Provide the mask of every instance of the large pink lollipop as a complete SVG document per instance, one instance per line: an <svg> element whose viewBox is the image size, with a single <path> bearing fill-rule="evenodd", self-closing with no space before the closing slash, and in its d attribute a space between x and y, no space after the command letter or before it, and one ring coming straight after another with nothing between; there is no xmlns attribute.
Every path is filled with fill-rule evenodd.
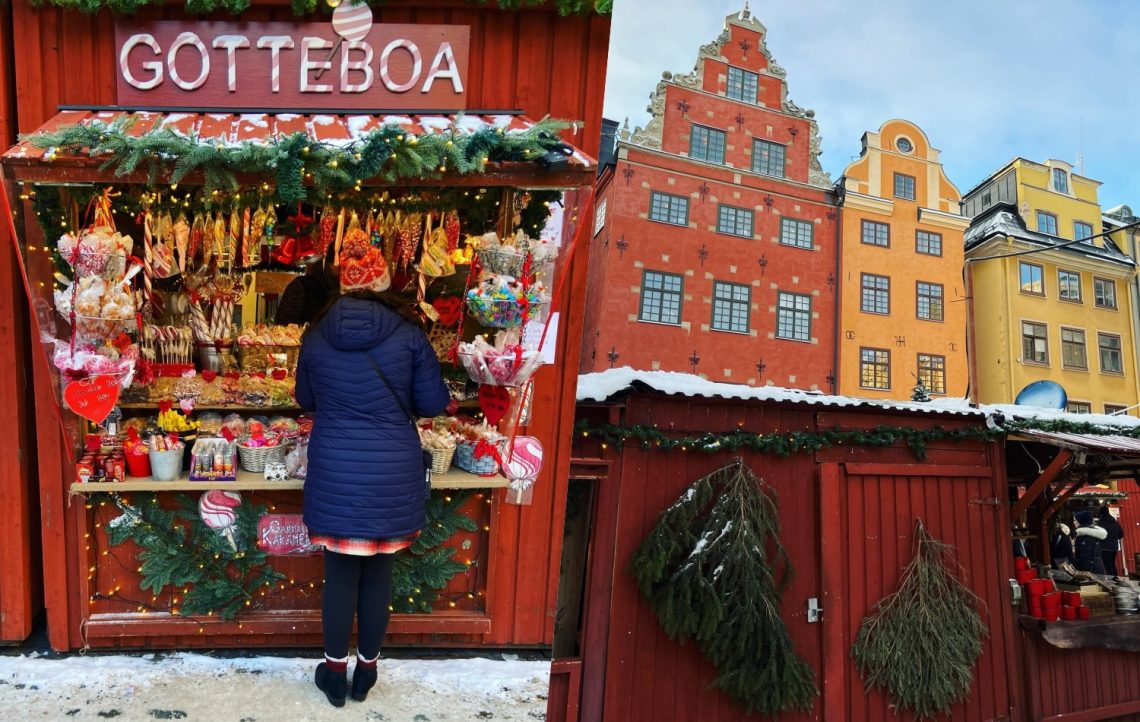
<svg viewBox="0 0 1140 722"><path fill-rule="evenodd" d="M344 40L355 42L363 40L371 29L373 22L373 17L371 7L362 0L358 4L353 0L344 0L335 6L332 16L332 25L335 32L339 36L330 53L326 62L332 61ZM327 68L321 68L315 76L318 80Z"/></svg>
<svg viewBox="0 0 1140 722"><path fill-rule="evenodd" d="M234 550L238 550L233 535L233 529L236 524L236 507L242 504L239 492L219 490L215 489L203 493L198 504L200 516L204 523L224 536Z"/></svg>

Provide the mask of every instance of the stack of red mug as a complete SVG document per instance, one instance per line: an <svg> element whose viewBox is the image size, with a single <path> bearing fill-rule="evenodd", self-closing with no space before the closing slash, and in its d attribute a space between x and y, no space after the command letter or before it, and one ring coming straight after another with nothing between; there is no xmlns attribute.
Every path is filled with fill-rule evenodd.
<svg viewBox="0 0 1140 722"><path fill-rule="evenodd" d="M1035 618L1051 621L1056 621L1061 617L1061 595L1055 591L1052 580L1035 578L1025 582L1023 586L1029 614Z"/></svg>
<svg viewBox="0 0 1140 722"><path fill-rule="evenodd" d="M1086 620L1090 618L1090 611L1088 607L1083 604L1081 593L1078 591L1065 591L1061 592L1062 598L1061 618L1065 620Z"/></svg>

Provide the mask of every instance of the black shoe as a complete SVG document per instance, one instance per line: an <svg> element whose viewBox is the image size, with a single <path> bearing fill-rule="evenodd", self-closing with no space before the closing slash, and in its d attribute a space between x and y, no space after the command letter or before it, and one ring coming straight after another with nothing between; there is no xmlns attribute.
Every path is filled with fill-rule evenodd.
<svg viewBox="0 0 1140 722"><path fill-rule="evenodd" d="M358 665L355 669L353 674L351 695L354 700L358 702L364 702L370 689L374 686L377 680L377 669L374 665L370 668L363 668Z"/></svg>
<svg viewBox="0 0 1140 722"><path fill-rule="evenodd" d="M341 707L345 705L347 689L347 673L337 673L331 670L325 662L321 662L316 668L315 677L315 685L324 692L330 704L336 707Z"/></svg>

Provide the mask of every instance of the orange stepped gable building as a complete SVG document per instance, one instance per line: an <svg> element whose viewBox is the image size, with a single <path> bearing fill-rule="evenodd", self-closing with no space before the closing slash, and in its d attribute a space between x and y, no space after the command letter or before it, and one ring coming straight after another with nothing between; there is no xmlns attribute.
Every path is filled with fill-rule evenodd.
<svg viewBox="0 0 1140 722"><path fill-rule="evenodd" d="M644 129L620 131L615 163L601 176L591 251L582 371L595 371L617 366L696 373L713 381L834 391L838 220L832 183L819 165L820 140L814 114L789 101L785 71L774 61L765 44L766 28L746 10L728 17L720 37L700 49L694 71L686 75L665 74L650 97L652 118Z"/></svg>
<svg viewBox="0 0 1140 722"><path fill-rule="evenodd" d="M960 193L945 174L937 151L917 125L904 120L889 120L877 131L863 134L861 156L847 168L840 183L842 243L840 255L839 390L843 395L910 400L919 380L930 395L964 396L967 390L966 313L963 276L964 232L970 222L960 214Z"/></svg>

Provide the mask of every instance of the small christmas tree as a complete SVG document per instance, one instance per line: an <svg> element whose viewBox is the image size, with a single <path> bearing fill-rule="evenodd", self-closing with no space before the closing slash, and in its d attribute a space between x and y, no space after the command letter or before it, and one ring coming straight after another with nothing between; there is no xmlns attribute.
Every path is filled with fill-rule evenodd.
<svg viewBox="0 0 1140 722"><path fill-rule="evenodd" d="M779 611L781 593L792 571L786 553L779 541L779 522L774 496L739 458L731 464L695 482L660 518L656 526L631 559L630 570L667 634L674 639L694 639L706 658L716 666L718 674L713 684L742 704L747 711L770 715L791 709L809 709L817 693L811 668L797 655Z"/></svg>
<svg viewBox="0 0 1140 722"><path fill-rule="evenodd" d="M919 402L927 402L931 400L931 397L928 390L920 379L918 380L912 392L912 401Z"/></svg>

